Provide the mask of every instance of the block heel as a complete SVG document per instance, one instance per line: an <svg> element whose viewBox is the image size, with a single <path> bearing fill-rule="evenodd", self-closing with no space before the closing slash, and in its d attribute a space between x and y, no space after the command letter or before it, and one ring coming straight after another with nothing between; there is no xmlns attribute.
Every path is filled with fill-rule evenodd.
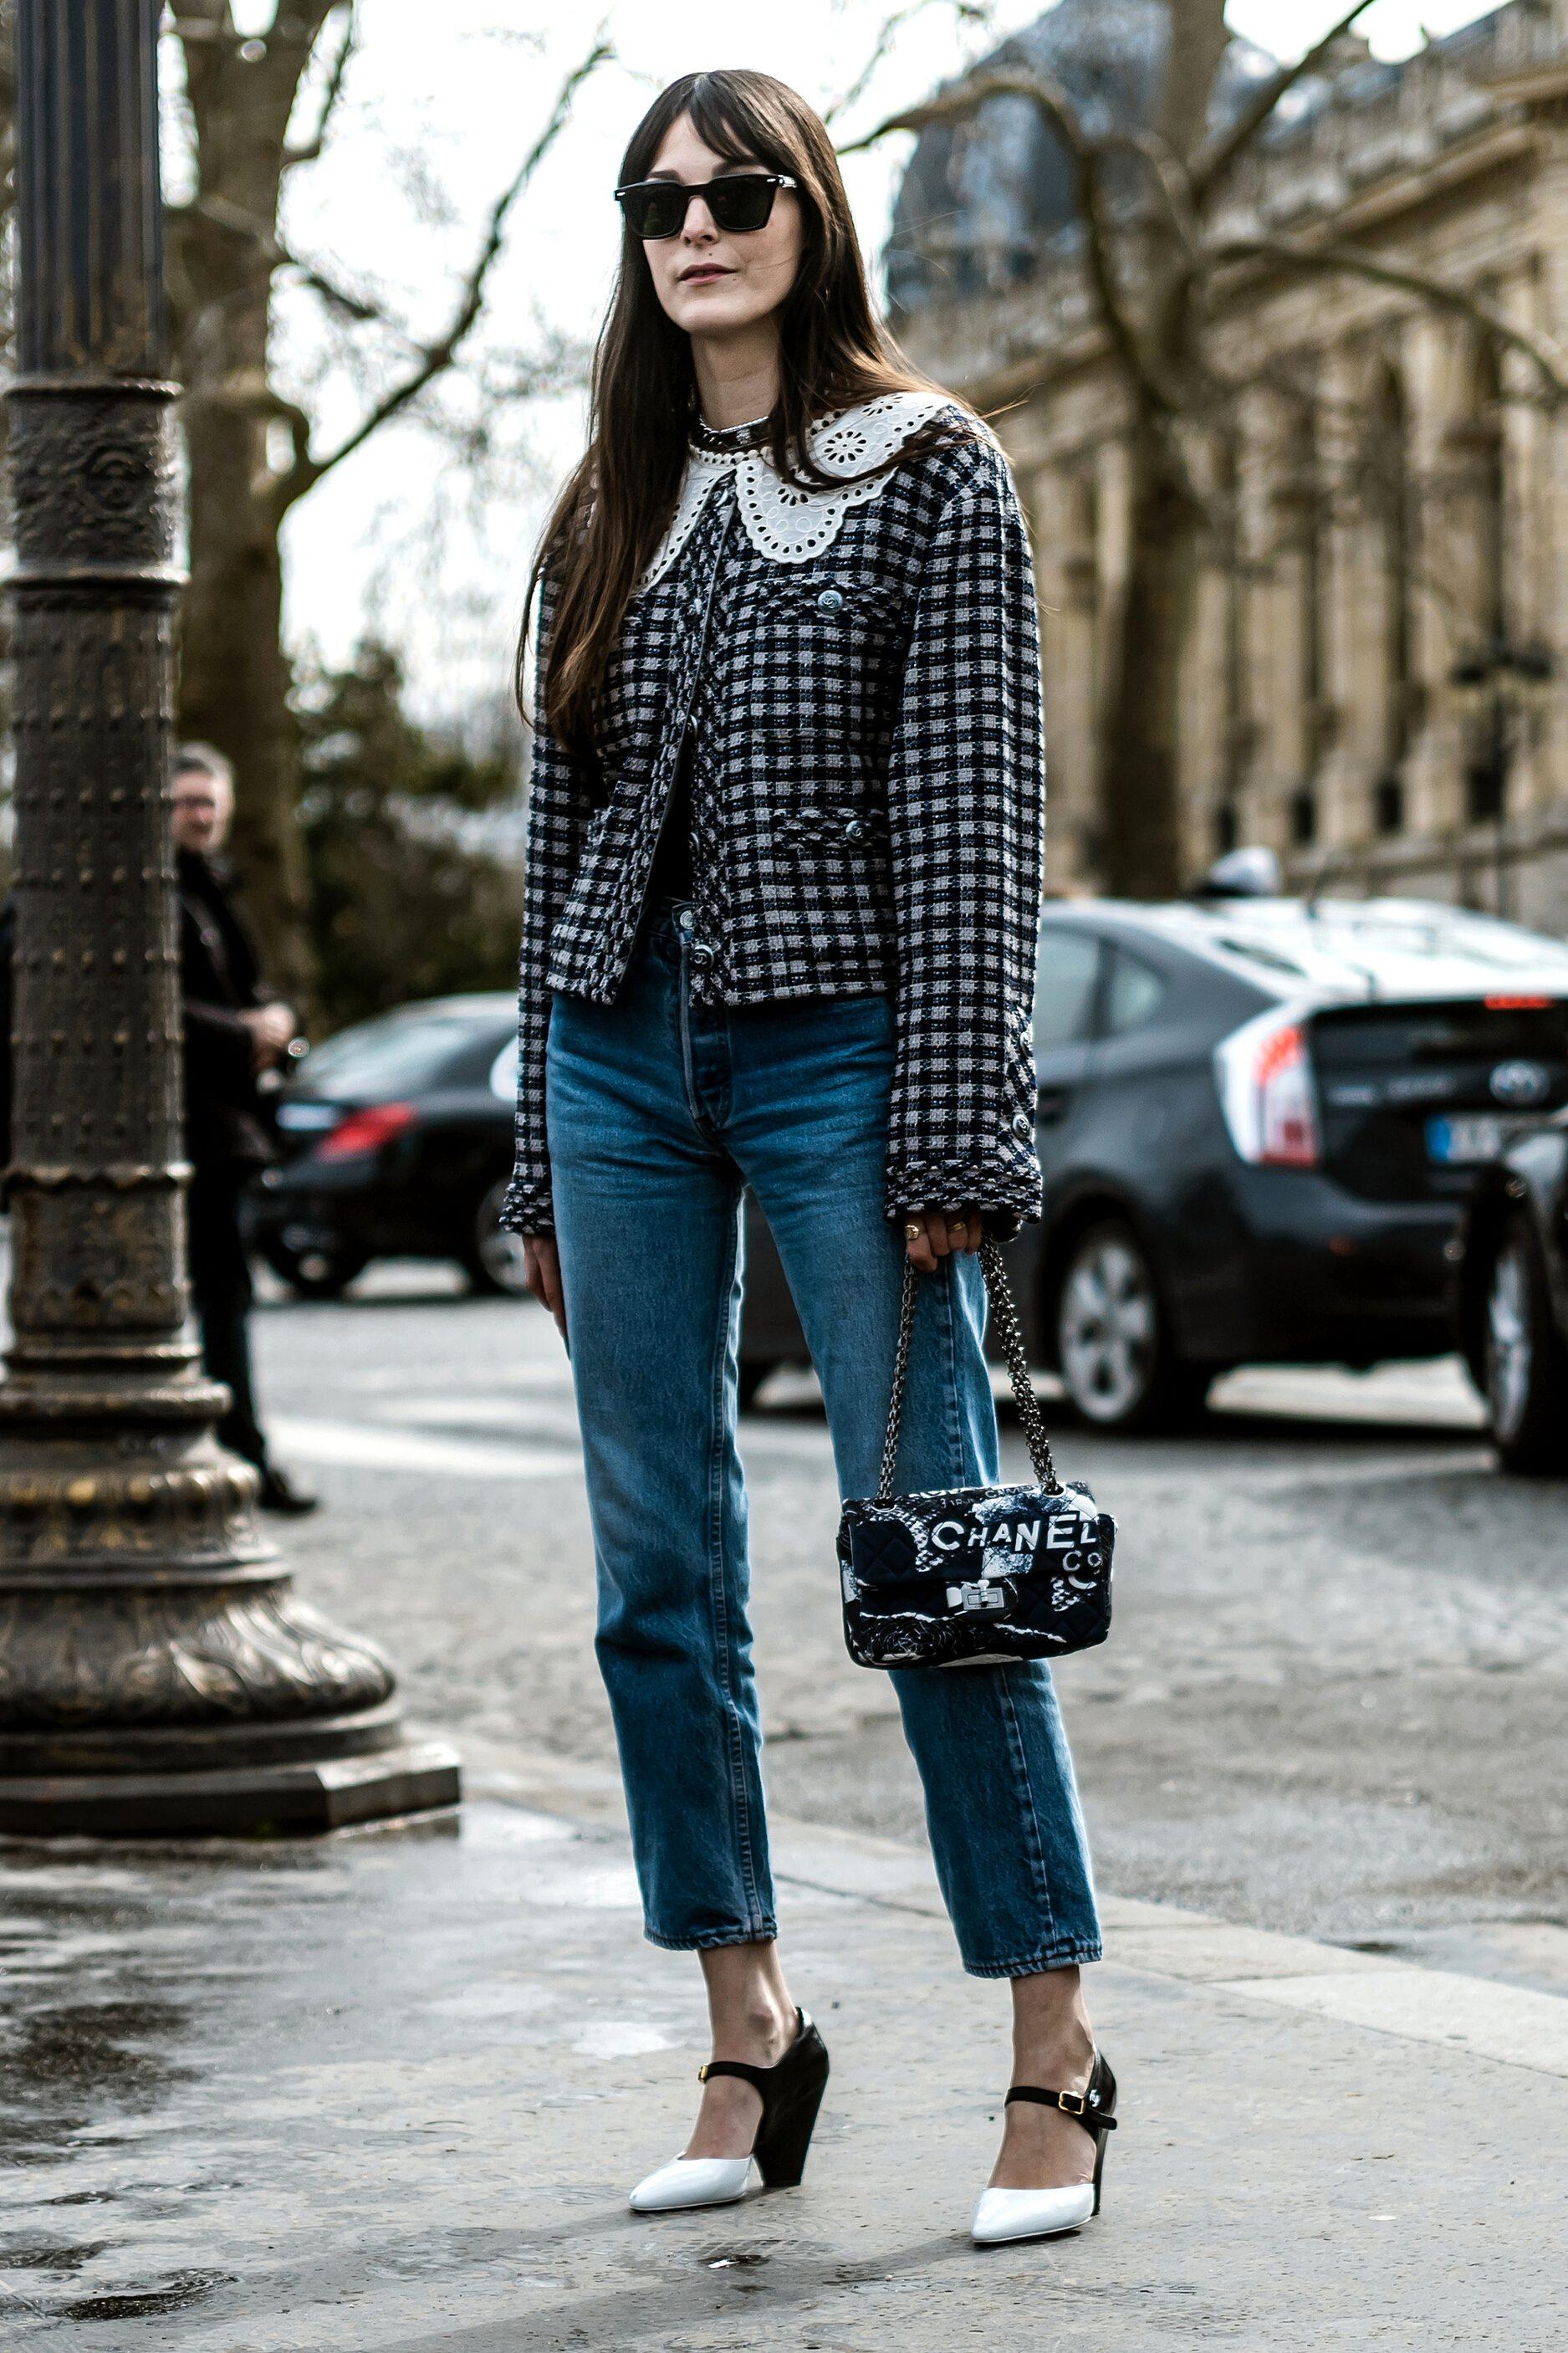
<svg viewBox="0 0 1568 2353"><path fill-rule="evenodd" d="M639 2182L630 2194L631 2208L641 2212L678 2211L706 2205L733 2202L745 2194L752 2162L768 2189L790 2188L800 2184L829 2072L827 2049L808 2013L797 2010L797 2034L784 2056L772 2069L725 2060L709 2062L698 2071L700 2082L729 2075L750 2083L762 2097L763 2112L750 2157L698 2160L679 2157Z"/></svg>
<svg viewBox="0 0 1568 2353"><path fill-rule="evenodd" d="M793 2097L771 2109L766 2105L752 2153L764 2187L771 2189L796 2187L802 2179L814 2128L826 2088L828 2072L826 2049L817 2038L821 2062Z"/></svg>

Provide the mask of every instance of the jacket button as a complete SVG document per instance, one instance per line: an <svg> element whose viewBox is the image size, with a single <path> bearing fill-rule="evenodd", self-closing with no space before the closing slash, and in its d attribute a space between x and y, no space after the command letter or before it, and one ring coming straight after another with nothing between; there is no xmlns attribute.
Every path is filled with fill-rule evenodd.
<svg viewBox="0 0 1568 2353"><path fill-rule="evenodd" d="M816 600L817 608L826 613L837 613L843 609L845 599L841 592L833 588L826 588L819 595Z"/></svg>
<svg viewBox="0 0 1568 2353"><path fill-rule="evenodd" d="M863 821L857 817L847 821L844 829L847 839L858 839L863 837L865 830Z"/></svg>
<svg viewBox="0 0 1568 2353"><path fill-rule="evenodd" d="M1027 1139L1032 1134L1032 1124L1026 1113L1021 1112L1014 1116L1012 1124L1015 1134L1022 1139Z"/></svg>

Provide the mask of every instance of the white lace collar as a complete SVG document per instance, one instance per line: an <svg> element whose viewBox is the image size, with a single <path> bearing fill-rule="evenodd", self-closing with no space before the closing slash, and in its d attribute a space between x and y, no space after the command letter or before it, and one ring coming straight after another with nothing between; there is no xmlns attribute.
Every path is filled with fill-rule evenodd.
<svg viewBox="0 0 1568 2353"><path fill-rule="evenodd" d="M834 543L847 510L878 497L891 477L886 473L836 488L805 491L779 477L763 448L713 451L693 445L674 517L639 585L638 593L654 585L677 560L694 530L713 487L733 474L739 511L749 539L758 553L777 563L802 564L820 554ZM885 460L932 417L953 404L942 393L894 393L820 418L807 436L812 455L823 471L849 477Z"/></svg>

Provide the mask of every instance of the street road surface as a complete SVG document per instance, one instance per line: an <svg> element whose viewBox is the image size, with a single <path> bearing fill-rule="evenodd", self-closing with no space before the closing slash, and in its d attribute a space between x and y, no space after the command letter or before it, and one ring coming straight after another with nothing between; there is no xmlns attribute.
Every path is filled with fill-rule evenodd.
<svg viewBox="0 0 1568 2353"><path fill-rule="evenodd" d="M1060 1427L1059 1455L1120 1517L1117 1620L1110 1644L1058 1668L1103 1888L1555 1990L1568 1990L1568 1486L1500 1478L1458 1367L1442 1364L1372 1376L1264 1370L1231 1377L1209 1430L1173 1440L1110 1440ZM613 1766L614 1742L592 1655L591 1549L566 1361L551 1324L533 1305L468 1299L444 1268L380 1269L341 1305L269 1302L258 1316L263 1396L283 1457L320 1482L326 1506L314 1520L281 1530L306 1597L384 1642L400 1664L409 1712L463 1747L472 1788L542 1752L584 1768ZM742 1427L752 1494L755 1620L773 1801L791 1815L904 1839L919 1833L920 1799L887 1680L851 1666L843 1650L833 1554L837 1503L825 1425L809 1377L777 1375ZM1027 1458L1011 1414L1004 1416L1006 1464L1026 1476Z"/></svg>

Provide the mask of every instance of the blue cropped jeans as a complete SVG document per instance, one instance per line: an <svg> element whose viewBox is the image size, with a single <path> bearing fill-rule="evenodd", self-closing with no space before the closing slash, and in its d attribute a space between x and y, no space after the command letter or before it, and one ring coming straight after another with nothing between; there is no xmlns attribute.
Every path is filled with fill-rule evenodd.
<svg viewBox="0 0 1568 2353"><path fill-rule="evenodd" d="M651 917L616 1004L604 1007L558 991L552 1003L546 1071L547 1124L564 1299L599 1580L598 1652L617 1736L648 1937L665 1947L703 1949L775 1935L748 1605L747 1497L736 1442L743 1187L751 1185L774 1237L822 1387L841 1495L871 1494L878 1482L900 1311L904 1245L884 1213L884 1166L894 1043L894 1012L883 993L711 1008L692 1004L689 905L665 901ZM906 1736L920 1770L937 1872L967 1970L1007 1977L1100 1957L1092 1876L1071 1764L1047 1668L1021 1663L893 1672ZM906 1491L991 1482L999 1477L996 1420L983 1340L986 1296L977 1258L958 1253L921 1282L896 1485Z"/></svg>

